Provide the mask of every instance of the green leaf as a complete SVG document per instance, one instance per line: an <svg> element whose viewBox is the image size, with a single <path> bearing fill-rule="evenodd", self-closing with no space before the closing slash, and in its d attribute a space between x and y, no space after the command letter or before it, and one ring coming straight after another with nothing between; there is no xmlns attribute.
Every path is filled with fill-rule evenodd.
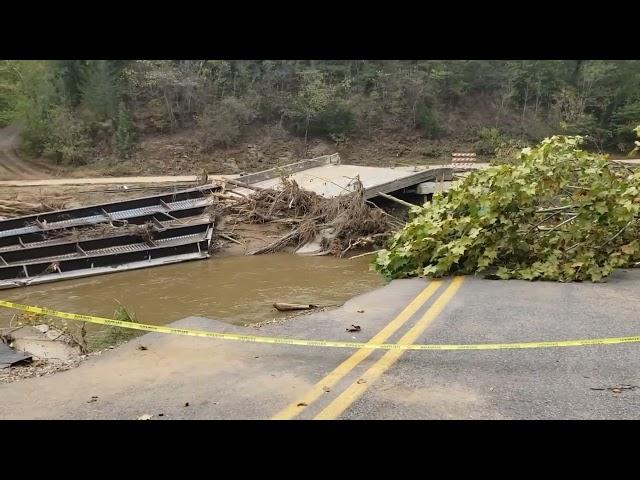
<svg viewBox="0 0 640 480"><path fill-rule="evenodd" d="M632 255L638 252L639 250L639 242L635 239L634 241L621 247L622 252L626 254L627 255Z"/></svg>
<svg viewBox="0 0 640 480"><path fill-rule="evenodd" d="M426 267L424 267L423 271L423 275L427 276L432 275L438 272L438 268L434 265L430 265Z"/></svg>

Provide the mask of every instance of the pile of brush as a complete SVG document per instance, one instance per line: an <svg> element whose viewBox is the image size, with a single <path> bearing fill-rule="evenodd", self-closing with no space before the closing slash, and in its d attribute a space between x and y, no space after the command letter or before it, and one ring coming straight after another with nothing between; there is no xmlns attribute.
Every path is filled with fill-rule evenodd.
<svg viewBox="0 0 640 480"><path fill-rule="evenodd" d="M62 209L66 208L66 202L70 199L66 198L54 198L46 201L42 200L37 203L34 203L17 200L0 200L0 217L4 217L9 218L41 213Z"/></svg>
<svg viewBox="0 0 640 480"><path fill-rule="evenodd" d="M273 253L288 248L297 249L313 241L318 241L322 248L323 253L342 256L352 249L373 245L384 240L392 229L401 227L403 223L365 199L363 185L357 177L347 186L347 193L331 198L326 198L301 188L295 181L283 179L279 189L265 189L239 184L254 191L252 195L246 195L235 192L226 192L217 194L219 200L212 208L214 215L223 216L238 223L279 223L289 227L290 231L273 242L250 253L253 254Z"/></svg>

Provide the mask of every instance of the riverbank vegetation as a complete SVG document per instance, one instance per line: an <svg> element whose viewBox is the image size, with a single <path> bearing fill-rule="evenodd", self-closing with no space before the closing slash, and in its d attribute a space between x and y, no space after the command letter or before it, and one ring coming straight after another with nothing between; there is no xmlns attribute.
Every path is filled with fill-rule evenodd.
<svg viewBox="0 0 640 480"><path fill-rule="evenodd" d="M246 131L260 125L275 125L306 142L320 138L340 146L360 138L375 143L382 138L408 136L430 140L423 149L426 156L438 156L443 138L468 145L481 155L493 155L496 148L512 146L522 147L552 134L583 135L587 148L618 153L629 151L634 139L632 130L640 120L640 61L506 60L383 61L225 60L136 61L110 60L0 61L0 125L18 121L23 127L21 150L28 155L49 157L60 164L78 166L106 157L125 164L146 136L190 132L202 152L235 146Z"/></svg>

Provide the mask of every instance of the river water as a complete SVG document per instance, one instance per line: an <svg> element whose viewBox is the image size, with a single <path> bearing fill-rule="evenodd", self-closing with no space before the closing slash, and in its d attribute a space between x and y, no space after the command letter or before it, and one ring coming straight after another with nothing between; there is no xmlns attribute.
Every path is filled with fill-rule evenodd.
<svg viewBox="0 0 640 480"><path fill-rule="evenodd" d="M0 291L0 298L7 300L65 311L111 318L119 302L129 310L135 312L137 320L142 323L165 324L192 315L209 317L240 325L256 323L286 316L272 308L273 302L331 304L338 304L384 284L384 280L377 273L369 271L370 256L348 260L325 256L307 257L282 253L269 255L216 257L205 260L65 281L28 287ZM7 326L15 311L0 308L0 326Z"/></svg>

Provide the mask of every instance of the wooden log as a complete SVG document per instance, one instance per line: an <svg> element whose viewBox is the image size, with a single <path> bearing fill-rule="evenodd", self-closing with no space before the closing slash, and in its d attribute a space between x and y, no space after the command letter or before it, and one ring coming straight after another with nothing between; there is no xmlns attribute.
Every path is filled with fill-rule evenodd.
<svg viewBox="0 0 640 480"><path fill-rule="evenodd" d="M417 207L418 205L413 204L400 199L391 195L380 192L377 194L382 197L390 200L410 208Z"/></svg>
<svg viewBox="0 0 640 480"><path fill-rule="evenodd" d="M240 187L246 188L258 191L262 191L267 189L265 189L260 187L250 185L250 184L231 179L224 179L223 182Z"/></svg>
<svg viewBox="0 0 640 480"><path fill-rule="evenodd" d="M273 305L277 310L282 311L306 310L314 309L319 307L319 305L309 304L301 304L279 303L274 303Z"/></svg>
<svg viewBox="0 0 640 480"><path fill-rule="evenodd" d="M241 242L227 235L220 233L218 233L218 237L219 236L230 241L239 245L243 246L245 245Z"/></svg>

